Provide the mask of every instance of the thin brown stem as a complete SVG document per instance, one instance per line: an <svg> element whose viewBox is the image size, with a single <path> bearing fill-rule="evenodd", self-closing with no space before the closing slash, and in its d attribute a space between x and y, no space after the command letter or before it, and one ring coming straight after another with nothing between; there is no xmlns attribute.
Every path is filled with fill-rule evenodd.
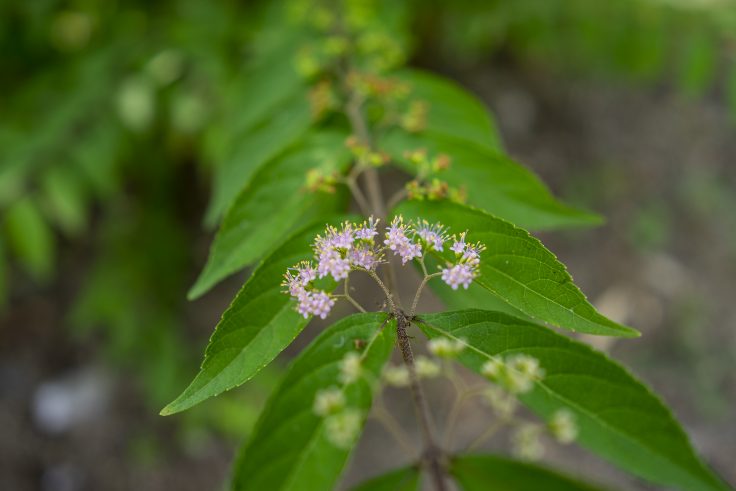
<svg viewBox="0 0 736 491"><path fill-rule="evenodd" d="M389 198L386 209L390 210L393 209L397 204L408 196L408 191L403 187L396 192Z"/></svg>
<svg viewBox="0 0 736 491"><path fill-rule="evenodd" d="M442 274L440 273L434 273L430 275L425 275L421 283L418 288L414 297L409 315L410 318L414 317L416 312L416 308L422 292L425 286L429 280Z"/></svg>
<svg viewBox="0 0 736 491"><path fill-rule="evenodd" d="M367 199L354 178L347 177L344 181L345 185L347 186L361 211L366 216L371 214L371 207Z"/></svg>
<svg viewBox="0 0 736 491"><path fill-rule="evenodd" d="M414 403L415 410L424 441L423 459L431 478L434 483L436 491L447 491L446 474L443 451L437 444L435 440L428 405L420 385L414 362L414 358L409 337L406 330L410 326L410 322L403 312L397 312L397 326L398 342L403 360L409 372L410 381L409 385Z"/></svg>

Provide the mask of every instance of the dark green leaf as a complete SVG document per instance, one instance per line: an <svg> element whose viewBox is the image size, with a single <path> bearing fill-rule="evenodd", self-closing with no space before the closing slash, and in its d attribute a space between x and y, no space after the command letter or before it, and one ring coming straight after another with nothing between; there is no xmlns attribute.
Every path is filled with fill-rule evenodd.
<svg viewBox="0 0 736 491"><path fill-rule="evenodd" d="M29 196L13 204L6 212L5 221L9 244L16 256L26 269L38 280L48 279L52 272L54 261L54 237L53 233L39 209L36 202Z"/></svg>
<svg viewBox="0 0 736 491"><path fill-rule="evenodd" d="M396 337L395 324L383 325L387 317L385 313L354 314L339 321L324 331L292 364L281 385L272 396L263 413L250 440L244 448L235 465L233 489L239 491L283 491L310 490L319 491L333 489L351 449L339 448L328 440L323 419L313 413L313 402L317 391L333 386L341 386L339 363L347 353L355 350L355 341L360 340L367 343L361 352L363 367L370 376L377 377L392 351ZM370 406L374 383L366 377L345 387L346 406L362 411L364 418Z"/></svg>
<svg viewBox="0 0 736 491"><path fill-rule="evenodd" d="M189 299L197 298L222 279L256 260L273 247L303 218L305 212L314 209L318 203L333 198L322 192L311 192L304 188L307 170L314 167L329 172L343 170L349 162L350 155L344 144L346 134L337 131L313 133L289 151L259 170L228 211L216 236L204 269L189 293Z"/></svg>
<svg viewBox="0 0 736 491"><path fill-rule="evenodd" d="M424 315L420 326L429 337L445 336L462 340L467 346L459 360L473 370L480 371L483 363L492 357L517 353L523 353L536 357L546 374L542 380L536 382L534 390L520 398L526 405L546 419L561 408L567 408L575 414L579 430L578 440L581 445L609 460L627 471L657 483L691 491L728 489L696 456L685 433L664 404L646 387L618 364L586 345L555 333L549 329L514 318L502 313L476 310Z"/></svg>
<svg viewBox="0 0 736 491"><path fill-rule="evenodd" d="M430 73L416 70L408 70L400 73L398 77L411 85L411 98L421 100L429 104L429 110L426 123L425 133L445 135L455 137L465 142L469 142L487 149L500 149L501 145L496 126L484 104L473 95L457 84L449 80Z"/></svg>
<svg viewBox="0 0 736 491"><path fill-rule="evenodd" d="M312 243L315 236L324 229L324 224L319 223L300 231L261 263L236 296L233 302L223 315L214 332L206 349L201 369L193 381L179 397L162 410L161 415L169 415L189 408L208 398L244 383L270 362L287 346L292 342L309 321L293 310L293 302L280 285L288 268L312 256Z"/></svg>
<svg viewBox="0 0 736 491"><path fill-rule="evenodd" d="M599 314L573 282L564 265L534 237L524 230L482 211L447 202L405 202L395 210L397 214L403 214L405 218L423 218L433 222L440 222L449 227L455 233L467 230L469 241L481 241L488 248L481 255L480 268L481 274L475 281L517 309L532 317L566 329L592 334L629 337L639 335L636 330L616 323ZM449 259L455 256L447 250L445 257Z"/></svg>
<svg viewBox="0 0 736 491"><path fill-rule="evenodd" d="M411 174L417 170L401 157L405 150L423 148L429 151L430 155L445 154L451 158L451 164L448 169L437 174L438 178L459 189L465 189L469 203L518 225L533 230L543 230L579 226L588 226L600 224L602 220L598 215L569 206L557 200L535 174L496 150L484 148L442 135L409 135L398 129L385 136L380 145L394 156L394 160Z"/></svg>
<svg viewBox="0 0 736 491"><path fill-rule="evenodd" d="M419 469L416 467L408 467L391 471L382 475L368 480L353 488L352 491L417 491L421 482Z"/></svg>
<svg viewBox="0 0 736 491"><path fill-rule="evenodd" d="M490 489L508 491L600 491L600 488L573 479L541 466L519 461L496 455L464 455L451 460L450 473L455 477L463 491L485 491Z"/></svg>
<svg viewBox="0 0 736 491"><path fill-rule="evenodd" d="M307 130L311 122L311 111L305 90L299 91L274 113L265 123L250 130L236 141L229 156L225 157L216 167L213 194L207 213L206 221L212 225L228 209L237 195L246 187L257 170L298 140Z"/></svg>

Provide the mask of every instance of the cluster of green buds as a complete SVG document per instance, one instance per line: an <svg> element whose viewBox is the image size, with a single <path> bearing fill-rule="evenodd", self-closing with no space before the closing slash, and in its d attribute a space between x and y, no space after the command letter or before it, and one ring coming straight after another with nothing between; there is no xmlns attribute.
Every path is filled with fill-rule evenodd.
<svg viewBox="0 0 736 491"><path fill-rule="evenodd" d="M323 79L316 83L309 92L308 97L313 121L318 121L328 114L339 109L340 105L340 100L338 95L334 88L334 83L328 79Z"/></svg>
<svg viewBox="0 0 736 491"><path fill-rule="evenodd" d="M544 376L544 370L540 365L538 360L531 356L523 354L516 354L509 356L504 360L499 357L492 358L485 362L481 368L481 374L488 379L498 384L506 390L513 394L523 394L532 390L535 382L540 381Z"/></svg>
<svg viewBox="0 0 736 491"><path fill-rule="evenodd" d="M379 18L377 2L361 0L345 0L339 3L339 9L335 9L334 3L323 0L292 0L289 5L288 14L292 22L315 30L319 39L306 51L302 52L297 62L298 69L301 74L310 78L323 71L335 61L349 53L354 61L361 70L374 73L384 73L401 65L406 60L406 50Z"/></svg>
<svg viewBox="0 0 736 491"><path fill-rule="evenodd" d="M408 368L404 365L397 365L389 364L384 369L382 375L383 382L390 386L397 387L405 387L409 385L410 381L410 376ZM425 379L436 378L442 374L442 367L438 362L427 356L420 355L415 358L414 363L417 376L421 379Z"/></svg>
<svg viewBox="0 0 736 491"><path fill-rule="evenodd" d="M571 443L577 438L578 428L574 414L569 409L561 409L553 413L546 426L535 423L524 423L519 425L512 434L511 440L513 453L520 458L527 460L537 460L544 454L544 448L541 437L546 430L558 443L567 444Z"/></svg>
<svg viewBox="0 0 736 491"><path fill-rule="evenodd" d="M345 393L346 387L355 383L363 377L362 356L356 352L349 352L341 360L339 366L340 370L339 379L342 385L319 390L315 395L312 409L315 414L323 419L326 437L336 447L346 449L352 447L359 434L365 414L359 409L349 406Z"/></svg>
<svg viewBox="0 0 736 491"><path fill-rule="evenodd" d="M336 184L339 182L340 176L336 171L328 171L318 168L314 168L307 170L305 186L308 191L313 192L319 192L334 193Z"/></svg>
<svg viewBox="0 0 736 491"><path fill-rule="evenodd" d="M426 101L420 100L411 101L407 110L402 116L400 122L400 126L407 131L411 133L418 133L425 129L429 110L429 105Z"/></svg>
<svg viewBox="0 0 736 491"><path fill-rule="evenodd" d="M356 163L360 166L382 167L390 162L390 156L384 152L374 151L366 144L362 142L355 136L349 136L346 141L345 144L352 154Z"/></svg>
<svg viewBox="0 0 736 491"><path fill-rule="evenodd" d="M408 182L405 186L408 198L414 200L435 200L448 199L455 202L464 203L466 199L466 194L464 188L456 188L435 176L449 168L451 164L451 158L445 154L440 153L431 158L424 148L404 152L403 158L416 168L416 178Z"/></svg>

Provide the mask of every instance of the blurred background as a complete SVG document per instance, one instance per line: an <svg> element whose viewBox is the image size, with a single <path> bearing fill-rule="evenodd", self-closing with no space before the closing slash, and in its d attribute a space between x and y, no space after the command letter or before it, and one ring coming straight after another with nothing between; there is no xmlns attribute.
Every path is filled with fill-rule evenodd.
<svg viewBox="0 0 736 491"><path fill-rule="evenodd" d="M1 488L14 491L221 489L237 446L247 434L294 348L252 382L175 417L161 418L157 412L183 389L195 373L211 330L246 276L228 279L196 302L186 302L186 292L204 264L213 231L203 224L212 171L234 131L232 118L245 82L245 70L261 18L259 2L0 0L0 472ZM671 405L705 459L732 484L736 482L733 457L736 453L736 302L736 2L732 0L500 0L481 2L410 2L406 26L413 48L410 64L449 76L479 96L494 112L508 153L538 173L562 199L600 212L608 221L597 229L547 233L539 236L568 266L579 285L604 314L642 330L637 341L592 340L629 366ZM629 489L653 489L572 448L550 449L546 460L576 473ZM372 423L345 481L349 483L395 464L397 454L374 451L389 438ZM470 437L482 416L480 408L469 407L464 430ZM401 400L388 394L398 414L409 415ZM319 328L309 327L296 343L303 346ZM440 381L429 389L442 402ZM430 297L424 308L438 308Z"/></svg>

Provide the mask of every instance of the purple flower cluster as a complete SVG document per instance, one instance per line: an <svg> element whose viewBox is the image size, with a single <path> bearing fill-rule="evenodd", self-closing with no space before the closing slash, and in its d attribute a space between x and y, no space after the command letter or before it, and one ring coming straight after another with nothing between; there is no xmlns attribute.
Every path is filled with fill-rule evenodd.
<svg viewBox="0 0 736 491"><path fill-rule="evenodd" d="M413 235L414 230L407 225L403 223L403 217L400 215L394 218L386 234L386 238L383 243L392 251L401 258L403 266L408 261L422 256L422 249L421 245L408 236Z"/></svg>
<svg viewBox="0 0 736 491"><path fill-rule="evenodd" d="M480 262L480 253L486 248L482 243L470 244L465 242L466 233L462 232L457 239L453 235L453 244L449 249L455 253L457 261L455 264L449 264L444 268L441 269L441 279L455 291L461 284L466 290L477 275Z"/></svg>
<svg viewBox="0 0 736 491"><path fill-rule="evenodd" d="M310 261L304 261L289 269L285 275L284 287L286 286L290 295L298 300L297 311L306 318L310 315L315 315L321 317L322 319L326 318L335 303L335 299L325 292L310 288L312 282L317 278L317 272Z"/></svg>
<svg viewBox="0 0 736 491"><path fill-rule="evenodd" d="M383 261L384 253L389 250L401 258L402 266L413 259L422 259L425 251L444 252L447 240L454 241L449 248L455 255L455 260L442 267L439 274L444 282L454 289L462 285L466 290L479 273L480 254L485 248L481 243L471 244L466 242L466 233L449 238L444 227L439 223L431 224L424 220L406 224L400 215L394 218L387 229L382 245L376 243L378 220L372 217L360 224L345 222L338 228L329 225L323 234L316 237L314 244L315 266L310 261L304 261L286 271L284 285L291 296L298 300L296 310L307 319L310 314L325 318L335 304L336 298L328 293L312 287L315 280L330 276L336 281L345 280L352 270L374 271Z"/></svg>

